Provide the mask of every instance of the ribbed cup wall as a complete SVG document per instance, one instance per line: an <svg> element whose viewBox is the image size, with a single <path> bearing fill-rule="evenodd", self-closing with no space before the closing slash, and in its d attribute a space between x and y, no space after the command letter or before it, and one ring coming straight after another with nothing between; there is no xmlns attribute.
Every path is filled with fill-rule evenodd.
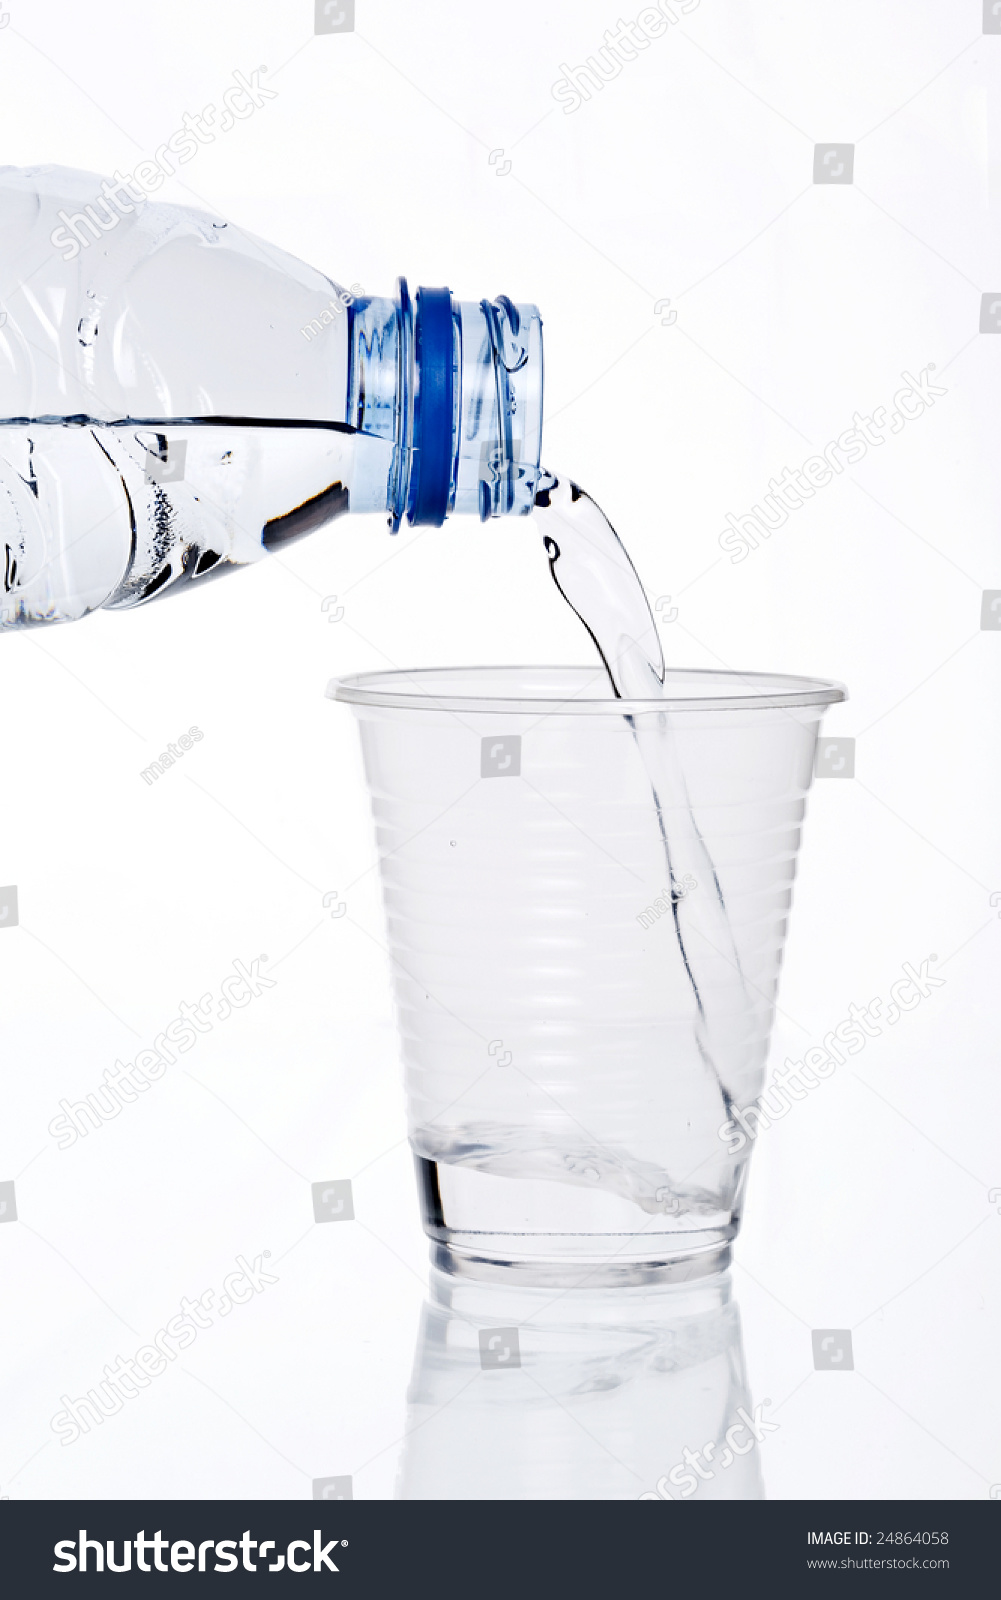
<svg viewBox="0 0 1001 1600"><path fill-rule="evenodd" d="M411 1142L420 1156L493 1174L585 1185L627 1198L647 1213L727 1214L733 1207L744 1157L730 1156L718 1130L761 1086L821 705L746 709L696 709L668 713L673 756L690 803L663 811L667 838L700 833L708 869L672 887L646 760L660 713L537 713L357 705L375 821L406 1081ZM726 911L707 915L718 892Z"/></svg>

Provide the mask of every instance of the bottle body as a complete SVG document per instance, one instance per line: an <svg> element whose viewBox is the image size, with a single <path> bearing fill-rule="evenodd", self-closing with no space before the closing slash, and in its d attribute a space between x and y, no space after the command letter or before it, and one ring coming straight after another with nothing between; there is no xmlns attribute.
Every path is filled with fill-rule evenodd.
<svg viewBox="0 0 1001 1600"><path fill-rule="evenodd" d="M264 242L201 212L137 199L131 189L87 174L52 169L0 170L0 556L0 628L79 617L96 607L130 607L253 560L347 512L388 511L391 522L439 522L454 511L491 515L530 510L537 475L541 418L541 334L536 308L454 302L447 291L419 290L412 303L404 282L394 298L372 299L356 284L348 289Z"/></svg>

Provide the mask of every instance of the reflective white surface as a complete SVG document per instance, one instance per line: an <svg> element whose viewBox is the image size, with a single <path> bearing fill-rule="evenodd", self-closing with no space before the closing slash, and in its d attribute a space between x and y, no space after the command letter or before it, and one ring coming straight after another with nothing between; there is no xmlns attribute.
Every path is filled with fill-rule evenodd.
<svg viewBox="0 0 1001 1600"><path fill-rule="evenodd" d="M139 1105L68 1150L46 1150L18 1183L19 1222L4 1232L5 1493L14 1497L309 1497L315 1479L351 1476L355 1497L637 1498L713 1440L719 1457L739 1406L774 1426L744 1459L700 1484L696 1497L982 1498L1000 1477L996 1450L997 1224L970 1183L876 1098L860 1079L831 1085L811 1124L794 1129L791 1116L756 1153L749 1212L731 1279L683 1290L559 1293L438 1282L432 1300L408 1154L390 1138L401 1115L390 1029L335 1027L343 1071L302 1073L282 1042L281 1010L235 1020L241 1036L224 1053L210 1036L189 1075L166 1076ZM219 1316L120 1410L65 1446L49 1428L52 1416L101 1381L104 1366L151 1343L175 1313L221 1287L240 1254L276 1280ZM353 1176L354 1221L314 1223L307 1176ZM855 1371L814 1369L810 1328L851 1329ZM517 1327L521 1368L480 1365L479 1329ZM865 1197L886 1218L877 1230L843 1203L839 1160L848 1148ZM321 989L335 929L318 934L299 974ZM277 1057L286 1062L280 1112L267 1123ZM687 1499L682 1474L667 1492Z"/></svg>

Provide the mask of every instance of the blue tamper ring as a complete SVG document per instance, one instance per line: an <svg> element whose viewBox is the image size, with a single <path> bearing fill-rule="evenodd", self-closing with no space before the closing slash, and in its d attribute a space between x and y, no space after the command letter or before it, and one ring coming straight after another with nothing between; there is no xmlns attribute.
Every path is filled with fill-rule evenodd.
<svg viewBox="0 0 1001 1600"><path fill-rule="evenodd" d="M449 288L420 288L416 291L414 345L416 375L413 432L413 459L408 514L411 525L441 526L447 514L451 484L453 452L454 386L454 352L452 298Z"/></svg>

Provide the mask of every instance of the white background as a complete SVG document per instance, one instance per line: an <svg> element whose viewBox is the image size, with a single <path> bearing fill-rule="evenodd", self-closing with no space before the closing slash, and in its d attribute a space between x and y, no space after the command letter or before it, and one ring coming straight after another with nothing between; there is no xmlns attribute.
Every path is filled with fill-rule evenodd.
<svg viewBox="0 0 1001 1600"><path fill-rule="evenodd" d="M1001 1238L996 1036L1000 638L980 629L981 591L1000 587L998 441L1001 339L978 333L982 296L1001 284L1001 37L983 36L981 0L703 1L571 116L551 96L562 67L591 55L620 15L601 0L497 6L357 0L356 31L315 37L309 5L6 1L10 21L0 31L0 154L5 162L130 170L232 81L263 66L276 97L200 153L158 197L200 205L371 292L389 293L398 272L469 299L500 293L541 306L547 357L545 461L579 478L611 515L654 598L669 595L679 617L662 631L670 663L809 672L845 680L852 699L829 714L827 731L857 738L856 778L814 786L791 925L772 1059L800 1052L930 954L946 983L759 1141L734 1271L751 1391L782 1425L760 1450L769 1497L986 1497L1001 1478L996 1379ZM389 538L382 518L356 517L199 595L2 640L2 883L19 886L21 926L0 931L3 1030L0 1180L15 1179L19 1222L0 1228L3 1363L0 1492L14 1497L309 1496L314 1476L352 1474L356 1498L393 1495L427 1267L410 1166L366 798L351 715L322 694L332 673L398 664L588 660L587 643L557 602L531 522L466 523ZM247 1254L267 1251L278 1282L212 1330L119 1415L67 1448L48 1426L62 1394L79 1395ZM60 1098L80 1099L232 969L265 953L276 986L205 1037L142 1101L67 1151L46 1132ZM947 396L819 493L742 564L719 549L726 518L760 501L770 479L828 444L930 362ZM310 1182L353 1177L356 1222L314 1225ZM813 1371L810 1329L852 1328L854 1373ZM852 185L813 184L814 143L855 143ZM193 723L205 739L150 789L139 771ZM335 888L349 915L333 920L321 897ZM333 626L320 603L333 593L346 614ZM555 1470L550 1493L575 1492Z"/></svg>

